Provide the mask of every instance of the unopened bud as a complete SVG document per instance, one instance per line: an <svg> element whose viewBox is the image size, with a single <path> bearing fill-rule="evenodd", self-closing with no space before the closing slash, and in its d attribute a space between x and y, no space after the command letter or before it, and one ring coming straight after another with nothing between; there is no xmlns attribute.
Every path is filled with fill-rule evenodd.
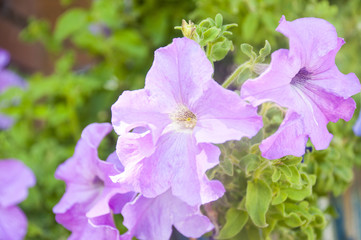
<svg viewBox="0 0 361 240"><path fill-rule="evenodd" d="M184 36L190 39L193 39L195 33L196 27L195 28L194 23L189 20L188 24L183 18L182 22L182 26L181 30Z"/></svg>

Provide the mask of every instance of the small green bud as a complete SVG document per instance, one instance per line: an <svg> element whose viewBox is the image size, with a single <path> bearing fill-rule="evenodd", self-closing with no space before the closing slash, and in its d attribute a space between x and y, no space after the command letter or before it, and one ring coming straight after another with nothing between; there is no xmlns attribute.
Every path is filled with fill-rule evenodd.
<svg viewBox="0 0 361 240"><path fill-rule="evenodd" d="M194 23L189 20L188 24L183 18L182 23L182 25L181 30L184 36L190 39L193 39L195 33L196 27L195 28Z"/></svg>

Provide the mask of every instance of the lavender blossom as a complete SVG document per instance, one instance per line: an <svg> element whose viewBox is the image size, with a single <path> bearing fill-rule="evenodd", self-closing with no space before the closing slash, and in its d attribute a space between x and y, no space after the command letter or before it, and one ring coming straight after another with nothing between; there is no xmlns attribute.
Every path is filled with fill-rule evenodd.
<svg viewBox="0 0 361 240"><path fill-rule="evenodd" d="M361 111L360 114L354 126L353 125L353 130L356 136L361 136Z"/></svg>
<svg viewBox="0 0 361 240"><path fill-rule="evenodd" d="M76 147L74 155L61 165L58 168L55 174L56 178L66 182L66 191L59 203L55 206L53 210L56 215L56 220L61 224L72 232L72 234L69 239L118 239L119 234L112 219L112 213L119 213L125 203L133 199L134 193L125 191L119 184L115 184L110 180L109 175L114 175L119 174L121 170L114 162L115 154L110 155L109 160L106 162L99 159L97 149L102 139L112 130L112 126L107 123L100 124L94 123L85 128L79 141Z"/></svg>
<svg viewBox="0 0 361 240"><path fill-rule="evenodd" d="M4 92L7 89L11 87L16 87L25 88L26 86L26 82L16 74L11 71L5 69L6 65L8 64L10 60L10 56L8 52L6 50L0 49L0 94ZM12 126L14 122L12 118L2 114L0 114L0 130L8 129L8 128Z"/></svg>
<svg viewBox="0 0 361 240"><path fill-rule="evenodd" d="M35 177L31 170L20 161L12 159L0 160L0 239L15 240L23 239L27 231L27 220L25 215L20 208L16 205L23 201L28 196L28 188L35 185Z"/></svg>
<svg viewBox="0 0 361 240"><path fill-rule="evenodd" d="M128 227L128 232L121 236L121 240L131 240L133 236L143 240L167 240L170 238L172 231L172 225L185 236L190 237L197 238L213 229L213 225L208 218L200 213L199 206L190 206L173 196L170 190L169 190L155 198L147 198L141 195L137 197L134 201L126 204L122 210L122 214L124 217L124 226Z"/></svg>
<svg viewBox="0 0 361 240"><path fill-rule="evenodd" d="M242 101L236 93L223 88L212 79L213 68L200 46L192 40L185 38L173 40L172 45L156 50L154 62L147 75L144 89L124 92L112 107L112 123L115 130L119 135L117 147L117 153L123 164L125 168L124 172L111 179L133 190L139 192L146 198L153 198L171 189L173 195L188 204L193 206L216 200L224 194L224 186L218 181L211 181L206 177L205 172L219 163L220 150L210 143L218 144L230 140L238 140L244 137L253 137L262 126L261 117L257 115L256 108Z"/></svg>
<svg viewBox="0 0 361 240"><path fill-rule="evenodd" d="M306 143L309 137L317 150L328 148L333 135L328 132L327 127L328 121L336 122L341 118L347 121L352 118L356 105L351 96L360 91L360 83L354 72L345 75L340 72L335 64L335 57L338 51L344 43L343 39L338 37L335 28L325 20L314 18L302 18L288 23L283 15L277 30L289 38L290 50L282 49L273 52L270 67L257 78L246 81L241 90L241 96L256 106L264 102L271 101L289 109L287 116L276 134L264 140L260 146L263 156L270 159L274 159L289 155L301 156L305 151Z"/></svg>

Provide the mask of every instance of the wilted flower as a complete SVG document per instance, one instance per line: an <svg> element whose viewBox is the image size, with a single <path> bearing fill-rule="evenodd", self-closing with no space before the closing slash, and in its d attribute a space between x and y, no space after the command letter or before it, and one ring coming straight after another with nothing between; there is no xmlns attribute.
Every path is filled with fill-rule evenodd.
<svg viewBox="0 0 361 240"><path fill-rule="evenodd" d="M99 124L95 123L86 127L83 131L82 136L76 147L74 155L63 164L59 166L55 174L56 178L60 179L66 182L66 191L59 203L55 206L53 210L56 215L56 220L61 224L72 232L70 239L118 239L119 234L112 219L112 213L119 213L123 205L134 198L134 193L125 193L119 184L115 184L110 180L109 175L114 175L120 173L121 169L114 164L113 158L117 156L113 153L106 162L99 159L97 149L101 141L112 129L112 125L107 123Z"/></svg>
<svg viewBox="0 0 361 240"><path fill-rule="evenodd" d="M16 205L23 201L28 196L28 188L35 185L35 177L31 170L20 161L12 159L0 160L0 239L13 240L18 240L23 239L27 231L27 220L25 215L20 208Z"/></svg>
<svg viewBox="0 0 361 240"><path fill-rule="evenodd" d="M271 101L288 108L289 112L276 135L264 140L260 146L263 156L272 160L287 155L301 156L305 151L305 145L309 137L317 150L328 148L332 136L327 129L328 121L336 122L341 118L347 121L351 119L356 106L351 96L360 91L360 82L354 73L345 75L340 72L335 64L335 57L338 51L344 43L343 38L338 38L335 28L325 20L314 18L302 18L288 23L283 15L277 30L289 38L290 50L282 49L273 52L270 67L257 78L246 81L241 90L241 96L256 106L267 101Z"/></svg>
<svg viewBox="0 0 361 240"><path fill-rule="evenodd" d="M205 174L206 170L215 166L219 161L220 150L210 143L222 143L228 140L238 140L245 136L250 137L254 136L262 126L261 117L257 115L255 108L242 101L236 93L223 88L212 79L212 66L200 46L192 40L185 38L175 39L171 45L156 50L154 63L147 75L144 89L133 91L125 91L112 107L112 121L114 129L119 135L117 150L120 160L120 155L126 155L122 163L125 168L123 173L112 178L113 180L129 186L129 189L142 193L146 198L153 198L171 189L173 195L190 205L196 205L206 203L217 199L225 193L222 184L218 181L209 181Z"/></svg>

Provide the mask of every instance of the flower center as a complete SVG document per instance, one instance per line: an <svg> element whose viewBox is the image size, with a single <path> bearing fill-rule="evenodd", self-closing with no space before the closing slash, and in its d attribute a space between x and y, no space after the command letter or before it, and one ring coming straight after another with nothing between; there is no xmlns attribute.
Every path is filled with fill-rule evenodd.
<svg viewBox="0 0 361 240"><path fill-rule="evenodd" d="M92 182L93 186L97 188L98 187L103 187L104 185L104 181L102 180L97 176L95 176Z"/></svg>
<svg viewBox="0 0 361 240"><path fill-rule="evenodd" d="M175 123L182 129L193 129L195 126L197 122L197 118L195 114L188 109L188 108L184 106L180 106L176 111L170 114L170 116L171 120Z"/></svg>
<svg viewBox="0 0 361 240"><path fill-rule="evenodd" d="M303 68L292 78L291 83L291 84L296 85L303 85L306 81L310 79L310 74L312 73L308 72L305 68Z"/></svg>

